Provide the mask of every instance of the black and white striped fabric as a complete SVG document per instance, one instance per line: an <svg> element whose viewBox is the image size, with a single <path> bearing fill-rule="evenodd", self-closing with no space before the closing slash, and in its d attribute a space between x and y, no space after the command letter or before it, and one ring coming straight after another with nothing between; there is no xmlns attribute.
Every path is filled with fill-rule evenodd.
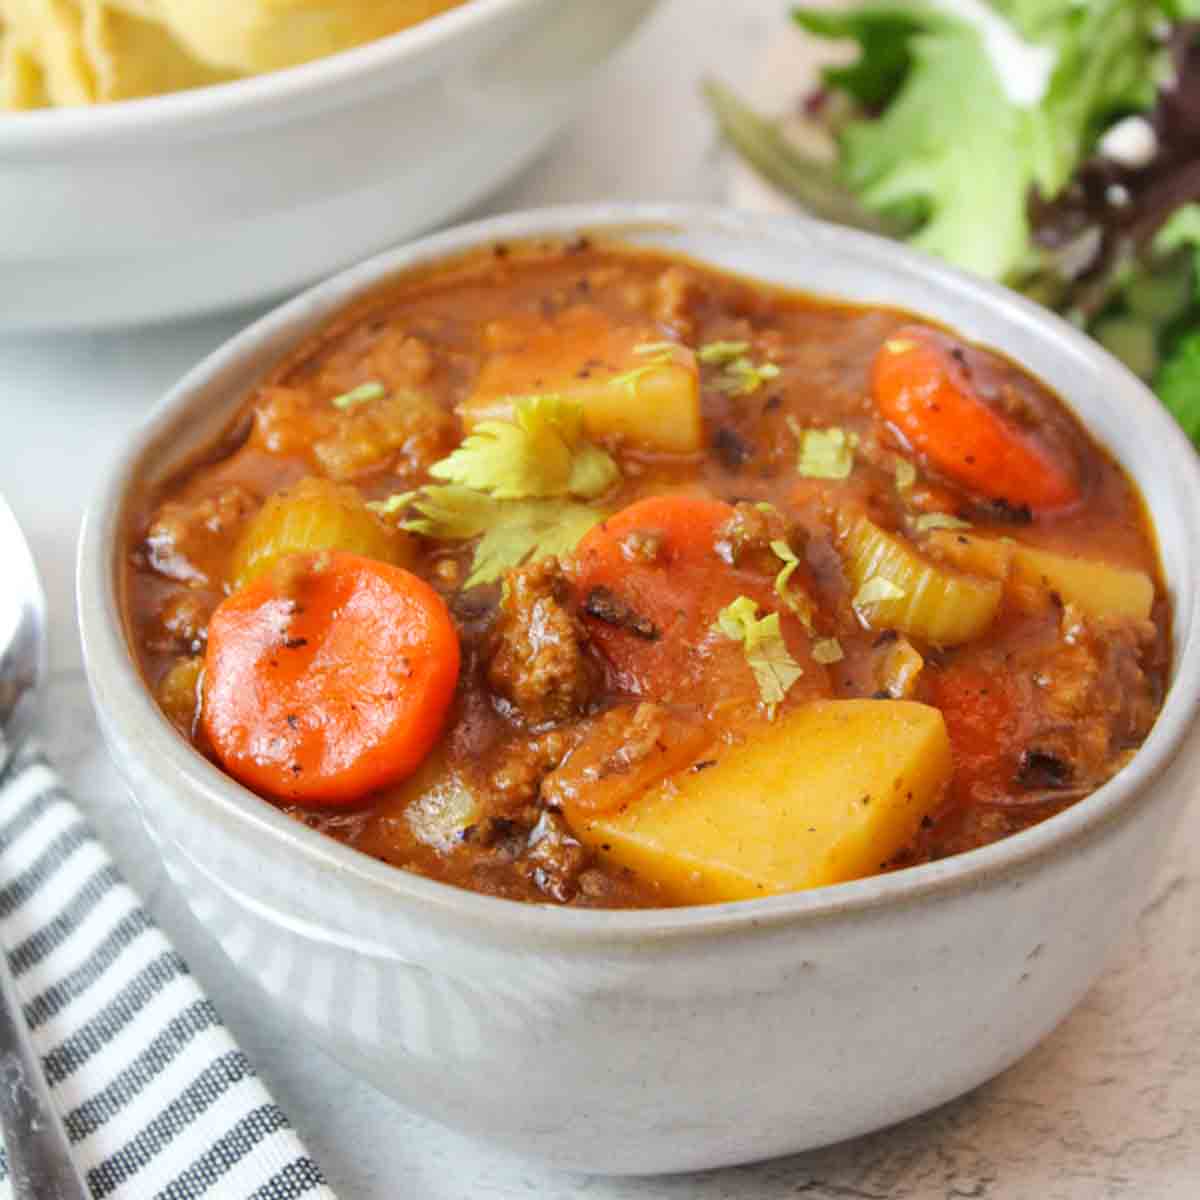
<svg viewBox="0 0 1200 1200"><path fill-rule="evenodd" d="M0 934L33 1035L79 1163L95 1199L148 1200L333 1198L318 1169L179 957L138 901L44 759L32 751L19 756L0 779ZM0 1158L0 1200L11 1197L6 1159Z"/></svg>

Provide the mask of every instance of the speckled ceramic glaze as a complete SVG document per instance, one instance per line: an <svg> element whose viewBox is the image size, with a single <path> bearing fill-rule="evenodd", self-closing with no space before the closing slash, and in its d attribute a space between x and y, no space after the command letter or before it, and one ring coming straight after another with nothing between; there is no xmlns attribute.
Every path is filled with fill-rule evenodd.
<svg viewBox="0 0 1200 1200"><path fill-rule="evenodd" d="M626 39L656 0L474 0L385 39L289 70L169 95L93 107L0 114L0 272L7 301L0 305L0 333L143 323L246 304L296 288L460 214L527 164L569 119L595 72Z"/></svg>
<svg viewBox="0 0 1200 1200"><path fill-rule="evenodd" d="M111 469L85 523L80 554L80 609L89 677L104 733L174 877L211 933L297 1029L297 1053L310 1039L407 1104L462 1130L558 1165L609 1173L679 1171L772 1156L845 1138L903 1119L971 1088L1016 1060L1058 1023L1088 988L1142 899L1200 760L1200 739L1189 737L1200 694L1200 472L1193 450L1143 386L1088 339L1031 303L874 238L810 222L770 220L708 209L606 206L519 214L441 234L356 268L276 311L203 362L160 403ZM118 615L119 534L130 490L160 480L219 431L265 368L354 297L398 273L494 240L592 231L689 254L716 266L833 297L908 307L1008 353L1057 389L1140 484L1154 517L1175 609L1173 683L1161 718L1131 765L1094 795L1044 824L981 850L898 873L796 895L702 908L633 912L574 911L517 904L456 889L385 866L296 824L220 773L171 730L140 682Z"/></svg>

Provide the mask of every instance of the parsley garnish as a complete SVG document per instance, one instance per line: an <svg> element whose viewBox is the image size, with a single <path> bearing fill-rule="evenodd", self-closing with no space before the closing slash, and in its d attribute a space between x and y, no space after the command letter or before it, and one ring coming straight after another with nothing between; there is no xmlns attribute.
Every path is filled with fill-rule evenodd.
<svg viewBox="0 0 1200 1200"><path fill-rule="evenodd" d="M747 358L737 358L724 367L722 375L716 382L717 389L736 396L749 395L758 390L765 382L778 376L781 370L775 363L767 362L756 365Z"/></svg>
<svg viewBox="0 0 1200 1200"><path fill-rule="evenodd" d="M771 613L760 619L754 602L743 594L721 610L713 629L727 638L742 644L746 661L753 674L769 718L773 718L776 708L791 687L803 673L803 669L792 659L781 631L779 613Z"/></svg>
<svg viewBox="0 0 1200 1200"><path fill-rule="evenodd" d="M938 512L920 514L913 521L915 532L922 533L939 529L956 530L970 528L970 523L966 521L949 514Z"/></svg>
<svg viewBox="0 0 1200 1200"><path fill-rule="evenodd" d="M697 358L700 363L707 365L726 365L747 354L750 348L750 343L742 341L717 341L702 346L697 353Z"/></svg>
<svg viewBox="0 0 1200 1200"><path fill-rule="evenodd" d="M808 597L802 592L789 591L788 587L791 577L800 565L800 561L786 541L781 539L770 542L771 551L785 564L775 578L775 589L779 596L800 619L811 632L812 626L812 604Z"/></svg>
<svg viewBox="0 0 1200 1200"><path fill-rule="evenodd" d="M779 376L780 368L770 361L755 365L748 356L751 343L744 341L717 341L703 345L697 352L696 357L701 364L720 366L722 370L714 385L720 390L735 395L748 395L759 389L764 382Z"/></svg>
<svg viewBox="0 0 1200 1200"><path fill-rule="evenodd" d="M828 665L841 661L844 657L844 652L840 643L836 638L829 638L816 641L812 648L813 660L822 665Z"/></svg>
<svg viewBox="0 0 1200 1200"><path fill-rule="evenodd" d="M790 418L789 423L799 441L797 464L797 473L809 478L840 480L849 477L854 467L854 448L857 443L856 436L840 428L834 427L823 430L813 429L803 430Z"/></svg>
<svg viewBox="0 0 1200 1200"><path fill-rule="evenodd" d="M333 406L341 410L347 410L365 402L380 398L386 394L386 387L378 381L371 381L362 384L349 391L336 396L330 401Z"/></svg>
<svg viewBox="0 0 1200 1200"><path fill-rule="evenodd" d="M633 354L649 356L647 361L625 372L614 377L610 381L611 385L627 389L631 395L636 395L637 386L640 380L658 368L672 365L675 361L675 352L678 347L676 343L664 341L653 343L643 343L633 347Z"/></svg>
<svg viewBox="0 0 1200 1200"><path fill-rule="evenodd" d="M480 538L464 589L492 581L529 559L569 553L585 532L604 517L603 513L570 498L593 499L609 489L620 474L610 455L582 437L582 404L564 396L537 396L516 401L513 422L483 421L450 456L433 465L430 474L446 483L429 485L370 504L374 511L387 516L406 510L413 514L399 524L409 532L450 542Z"/></svg>
<svg viewBox="0 0 1200 1200"><path fill-rule="evenodd" d="M905 458L897 458L895 465L895 485L898 492L904 493L910 490L916 483L918 476L915 466Z"/></svg>
<svg viewBox="0 0 1200 1200"><path fill-rule="evenodd" d="M582 438L582 404L557 394L520 398L514 405L514 421L482 421L451 455L429 469L434 478L483 492L501 500L551 497L569 494L591 499L607 490L620 474L610 455Z"/></svg>
<svg viewBox="0 0 1200 1200"><path fill-rule="evenodd" d="M394 493L383 500L367 502L366 507L382 516L389 516L398 512L410 504L417 494L415 491L405 493Z"/></svg>

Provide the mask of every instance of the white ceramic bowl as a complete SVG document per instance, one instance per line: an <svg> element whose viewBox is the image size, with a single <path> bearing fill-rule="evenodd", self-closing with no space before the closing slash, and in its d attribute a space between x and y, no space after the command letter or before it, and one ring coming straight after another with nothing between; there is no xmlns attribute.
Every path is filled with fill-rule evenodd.
<svg viewBox="0 0 1200 1200"><path fill-rule="evenodd" d="M109 326L166 319L245 304L296 288L425 229L446 223L526 165L570 116L593 73L622 43L656 0L470 0L462 6L385 39L290 70L182 93L91 108L0 114L0 333Z"/></svg>
<svg viewBox="0 0 1200 1200"><path fill-rule="evenodd" d="M277 310L202 363L160 403L114 464L84 525L78 594L90 684L108 743L193 910L236 962L311 1039L406 1104L460 1129L561 1166L611 1173L679 1171L778 1155L862 1133L912 1115L975 1086L1028 1052L1081 998L1138 908L1200 760L1200 739L1188 739L1200 695L1200 472L1194 452L1151 396L1123 367L1076 331L1028 302L881 240L815 223L754 218L703 208L608 206L514 215L438 235L354 269ZM578 911L519 904L462 891L386 866L298 825L223 775L174 733L143 686L126 643L119 610L120 532L132 489L157 482L218 433L255 380L280 356L352 299L395 274L492 241L596 230L688 254L722 267L831 296L909 307L1007 352L1057 389L1138 481L1156 521L1174 610L1173 686L1157 725L1131 765L1096 794L1042 825L981 850L897 873L795 895L711 907L639 912Z"/></svg>

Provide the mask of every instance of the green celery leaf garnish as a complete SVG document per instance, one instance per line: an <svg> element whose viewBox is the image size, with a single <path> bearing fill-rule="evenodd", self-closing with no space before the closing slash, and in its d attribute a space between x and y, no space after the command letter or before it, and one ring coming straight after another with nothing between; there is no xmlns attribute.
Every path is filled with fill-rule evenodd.
<svg viewBox="0 0 1200 1200"><path fill-rule="evenodd" d="M714 383L718 390L734 396L742 396L754 393L767 381L778 377L781 369L775 364L769 361L757 364L745 356L739 356L723 362L722 368ZM717 346L729 346L737 343L716 343ZM711 362L720 361L711 357L707 361Z"/></svg>
<svg viewBox="0 0 1200 1200"><path fill-rule="evenodd" d="M397 498L405 508L411 507L418 515L401 522L401 528L428 537L446 540L467 540L483 533L497 520L502 506L483 493L457 485L428 485L416 491Z"/></svg>
<svg viewBox="0 0 1200 1200"><path fill-rule="evenodd" d="M918 515L913 522L914 528L918 533L922 533L940 529L949 530L959 530L970 528L970 523L966 521L949 514L938 512L931 512Z"/></svg>
<svg viewBox="0 0 1200 1200"><path fill-rule="evenodd" d="M498 501L478 491L457 485L430 485L411 495L408 505L416 515L402 522L401 527L412 533L447 541L465 541L479 536L470 574L463 586L468 589L500 578L505 571L533 558L568 554L583 535L606 515L588 506L561 499L537 499L517 501Z"/></svg>
<svg viewBox="0 0 1200 1200"><path fill-rule="evenodd" d="M569 554L587 531L604 518L605 514L585 505L560 501L524 501L499 506L498 520L487 529L476 548L471 573L463 587L469 588L497 579L508 569L531 559Z"/></svg>
<svg viewBox="0 0 1200 1200"><path fill-rule="evenodd" d="M812 652L814 660L823 665L829 665L842 660L845 656L840 642L835 638L820 639L813 644Z"/></svg>
<svg viewBox="0 0 1200 1200"><path fill-rule="evenodd" d="M619 469L609 454L583 438L582 405L569 398L550 394L516 400L513 422L482 421L455 451L429 469L432 476L445 484L431 484L371 505L381 516L409 512L400 527L421 536L448 541L479 539L465 589L493 581L529 559L570 553L585 532L605 517L603 512L571 499L593 499L605 493L619 478Z"/></svg>
<svg viewBox="0 0 1200 1200"><path fill-rule="evenodd" d="M800 475L810 478L838 480L848 478L853 471L855 436L840 428L834 427L822 430L814 429L803 430L796 427L794 431L799 441L799 448L796 469Z"/></svg>
<svg viewBox="0 0 1200 1200"><path fill-rule="evenodd" d="M571 493L587 499L603 493L616 479L619 471L608 453L582 440L582 405L566 397L550 395L522 398L514 404L514 421L488 421L480 423L455 451L429 469L433 478L489 494L496 499L509 500L561 496Z"/></svg>
<svg viewBox="0 0 1200 1200"><path fill-rule="evenodd" d="M599 447L589 442L580 442L574 452L566 490L570 495L584 499L595 498L608 491L620 476L619 469L610 455Z"/></svg>
<svg viewBox="0 0 1200 1200"><path fill-rule="evenodd" d="M696 356L699 362L706 365L726 365L747 354L750 348L750 343L742 341L716 341L700 346Z"/></svg>
<svg viewBox="0 0 1200 1200"><path fill-rule="evenodd" d="M383 384L377 381L369 381L358 386L351 390L334 397L330 402L334 407L343 410L348 410L360 404L383 397L386 393L386 389Z"/></svg>
<svg viewBox="0 0 1200 1200"><path fill-rule="evenodd" d="M895 465L895 485L898 492L904 493L912 489L916 483L919 476L915 466L908 459L897 458Z"/></svg>
<svg viewBox="0 0 1200 1200"><path fill-rule="evenodd" d="M726 637L743 645L745 659L755 678L762 702L771 718L787 692L803 673L803 669L792 658L782 634L778 613L771 613L760 619L757 615L758 608L754 601L743 595L721 609L713 629Z"/></svg>
<svg viewBox="0 0 1200 1200"><path fill-rule="evenodd" d="M777 593L784 602L799 618L811 633L813 618L813 605L808 596L802 591L789 590L789 584L792 576L800 565L800 561L786 541L780 539L770 542L770 549L784 565L776 576L774 585Z"/></svg>

